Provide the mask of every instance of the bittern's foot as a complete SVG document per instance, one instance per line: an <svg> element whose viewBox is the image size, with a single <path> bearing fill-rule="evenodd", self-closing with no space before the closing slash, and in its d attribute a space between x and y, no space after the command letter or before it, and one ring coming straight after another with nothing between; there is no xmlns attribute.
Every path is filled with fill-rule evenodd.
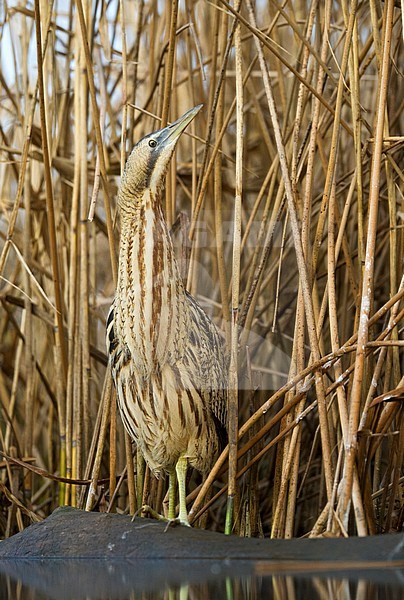
<svg viewBox="0 0 404 600"><path fill-rule="evenodd" d="M157 520L162 521L167 523L165 530L166 532L169 527L178 525L179 524L184 526L191 527L187 517L179 516L175 518L169 518L162 515L149 506L144 504L140 509L136 511L132 518L132 522L139 513L144 512L148 512L151 516Z"/></svg>
<svg viewBox="0 0 404 600"><path fill-rule="evenodd" d="M183 519L178 516L179 517L173 518L175 519L165 518L164 516L164 519L167 523L166 527L164 531L166 532L171 526L182 525L187 527L191 527L190 523L189 523L188 519Z"/></svg>

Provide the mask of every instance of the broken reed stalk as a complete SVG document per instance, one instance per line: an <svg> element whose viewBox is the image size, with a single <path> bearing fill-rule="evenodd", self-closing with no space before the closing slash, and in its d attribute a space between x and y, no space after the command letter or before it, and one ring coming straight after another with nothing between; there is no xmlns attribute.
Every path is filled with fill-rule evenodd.
<svg viewBox="0 0 404 600"><path fill-rule="evenodd" d="M171 9L168 13L170 16L168 31L168 49L165 66L164 77L164 93L162 101L161 124L162 129L167 125L170 105L170 100L172 96L172 84L173 76L176 41L176 36L178 13L178 0L171 0ZM166 217L169 228L171 228L174 221L173 216L173 211L176 199L172 198L170 182L170 172L169 172L166 185Z"/></svg>
<svg viewBox="0 0 404 600"><path fill-rule="evenodd" d="M222 322L225 330L226 341L229 346L230 342L231 330L231 323L230 308L228 294L228 284L225 257L223 226L223 160L221 152L222 149L220 132L223 127L225 104L225 86L221 86L218 96L216 115L216 126L215 130L217 138L219 141L217 153L213 152L214 158L214 170L213 174L214 180L213 188L214 194L215 234L217 258L217 264L221 304L223 311L223 318ZM215 44L213 48L212 61L213 83L216 83L217 79L216 75L217 65L223 61L225 51L228 23L227 17L224 13L219 15L214 24L214 38ZM214 85L212 84L208 107L210 108L213 102ZM195 213L196 202L193 202L193 212Z"/></svg>
<svg viewBox="0 0 404 600"><path fill-rule="evenodd" d="M7 500L2 507L6 536L25 526L32 518L44 517L59 503L132 513L144 501L158 508L167 483L156 484L139 455L134 464L133 449L119 422L106 363L104 339L106 313L113 296L119 221L113 230L116 186L128 150L143 135L201 102L206 107L181 141L167 181L167 218L174 224L182 211L190 218L189 243L178 242L178 256L191 256L183 277L204 308L221 327L232 351L232 389L240 388L237 417L235 394L231 406L231 458L226 450L202 485L196 476L191 477L189 498L192 518L204 513L207 527L225 529L225 492L235 499L233 517L228 519L227 531L259 531L279 537L308 534L363 534L400 529L399 516L394 509L402 485L396 458L402 450L400 401L396 398L402 382L400 326L403 315L402 263L404 236L400 225L403 139L400 127L402 80L390 63L402 60L402 20L392 1L370 4L370 10L351 0L281 4L271 0L265 13L248 3L241 9L222 0L183 5L171 0L161 4L115 0L92 15L90 2L65 2L63 18L58 5L42 13L28 12L10 3L0 43L2 52L14 58L0 73L4 99L0 113L0 239L2 369L0 373L1 449L0 477ZM64 386L54 329L57 301L64 317L57 330L66 342L67 378ZM41 26L42 48L38 54L43 84L31 67L29 49L36 27ZM54 236L45 209L52 199ZM60 293L56 301L54 277L56 259ZM351 456L345 449L357 435L357 448ZM372 282L370 302L366 304L365 282ZM100 182L105 203L96 203ZM215 477L219 488L208 499ZM93 221L86 221L91 198ZM351 499L354 518L347 523ZM360 314L369 316L365 330ZM342 499L340 482L348 484ZM385 95L387 77L392 93Z"/></svg>
<svg viewBox="0 0 404 600"><path fill-rule="evenodd" d="M103 183L104 201L107 220L107 226L112 275L115 284L117 280L117 261L116 261L114 240L110 199L108 191L108 183L104 150L104 146L100 126L100 113L97 102L92 62L82 0L77 0L77 10L80 26L82 46L85 58L87 73L87 77L93 114L93 124L95 133L100 164L101 178Z"/></svg>

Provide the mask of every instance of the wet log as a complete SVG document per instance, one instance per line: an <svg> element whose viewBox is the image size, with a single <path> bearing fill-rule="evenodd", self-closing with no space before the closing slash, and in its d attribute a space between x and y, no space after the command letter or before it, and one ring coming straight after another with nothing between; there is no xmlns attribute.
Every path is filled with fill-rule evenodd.
<svg viewBox="0 0 404 600"><path fill-rule="evenodd" d="M10 538L0 543L0 559L12 558L117 559L204 559L219 560L234 559L274 561L307 561L322 562L326 561L396 563L404 560L404 534L381 535L368 537L299 539L285 540L249 539L180 526L171 526L166 531L166 524L152 519L135 518L133 522L129 516L84 511L67 507L58 509L42 522L36 523Z"/></svg>

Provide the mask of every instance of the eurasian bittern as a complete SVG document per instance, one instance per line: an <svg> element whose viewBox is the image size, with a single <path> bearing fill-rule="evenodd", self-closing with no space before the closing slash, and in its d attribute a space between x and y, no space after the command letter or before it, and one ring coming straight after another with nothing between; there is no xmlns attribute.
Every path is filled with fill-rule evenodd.
<svg viewBox="0 0 404 600"><path fill-rule="evenodd" d="M107 321L107 344L120 412L126 430L136 442L152 472L158 477L165 471L169 476L169 520L175 519L176 475L179 483L179 518L174 520L189 526L186 504L186 475L188 463L204 475L209 471L219 454L226 439L227 399L227 363L222 338L216 327L196 301L184 288L161 203L163 184L169 163L180 135L200 110L200 104L186 113L171 125L146 136L136 144L127 161L118 192L118 201L121 223L121 233L117 290Z"/></svg>

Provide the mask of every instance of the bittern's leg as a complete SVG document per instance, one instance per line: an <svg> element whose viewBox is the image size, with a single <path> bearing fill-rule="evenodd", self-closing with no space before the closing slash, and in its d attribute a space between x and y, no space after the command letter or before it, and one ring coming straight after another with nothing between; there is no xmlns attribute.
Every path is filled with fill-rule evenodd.
<svg viewBox="0 0 404 600"><path fill-rule="evenodd" d="M143 495L144 483L146 464L142 454L138 447L136 450L136 458L137 474L136 485L137 501L138 509L142 507L143 503Z"/></svg>
<svg viewBox="0 0 404 600"><path fill-rule="evenodd" d="M168 520L175 520L176 496L176 475L175 471L169 473L168 501Z"/></svg>
<svg viewBox="0 0 404 600"><path fill-rule="evenodd" d="M136 512L133 518L141 511L149 513L152 517L162 521L168 522L167 529L170 525L178 523L188 526L190 526L186 508L186 486L187 458L181 457L177 462L175 471L169 472L169 479L168 500L169 504L168 511L168 518L161 515L147 505L142 506L142 508ZM180 510L178 518L175 517L176 499L176 479L178 479L179 489L179 494Z"/></svg>
<svg viewBox="0 0 404 600"><path fill-rule="evenodd" d="M181 524L188 526L190 526L187 513L186 502L186 476L188 464L187 458L182 456L177 462L176 467L176 472L178 481L179 491L179 515L178 519Z"/></svg>

